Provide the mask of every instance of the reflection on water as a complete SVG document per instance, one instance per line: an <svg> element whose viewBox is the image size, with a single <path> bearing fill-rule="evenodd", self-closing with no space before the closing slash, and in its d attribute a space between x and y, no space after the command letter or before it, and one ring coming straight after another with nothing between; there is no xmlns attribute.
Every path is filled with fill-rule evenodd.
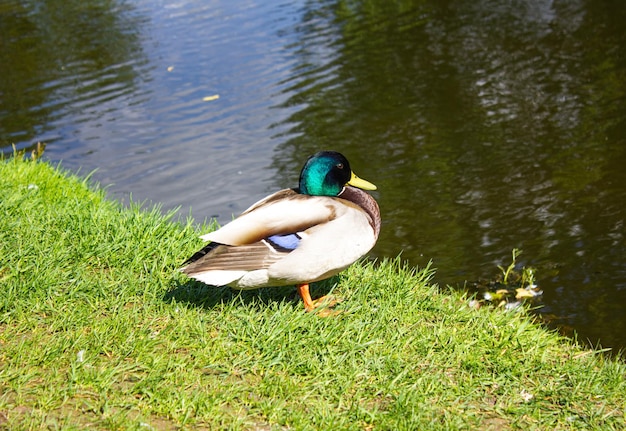
<svg viewBox="0 0 626 431"><path fill-rule="evenodd" d="M4 2L0 10L0 92L2 99L0 110L0 147L4 148L14 144L29 143L37 139L53 140L59 136L55 126L58 118L70 116L75 123L92 121L106 112L107 103L114 100L114 104L109 105L111 110L123 105L147 71L137 30L142 28L142 19L128 6L108 1L93 1L58 0L41 2Z"/></svg>
<svg viewBox="0 0 626 431"><path fill-rule="evenodd" d="M274 188L293 186L304 158L321 148L345 152L358 174L377 184L384 225L374 256L402 256L420 266L433 259L439 283L457 284L498 273L497 264L508 263L512 248L523 248L522 264L534 266L544 293L544 313L556 316L556 323L573 326L583 338L615 347L626 347L626 322L621 309L626 299L624 220L626 213L626 28L626 8L614 2L494 1L463 2L381 1L360 2L250 3L245 7L228 4L135 2L133 7L107 0L65 9L61 1L18 3L0 12L0 21L12 37L2 37L0 124L1 145L29 146L38 140L48 141L48 157L85 172L97 167L96 179L110 185L112 194L162 202L166 208L193 206L196 219L216 215L222 223ZM203 97L219 95L218 100L204 101Z"/></svg>
<svg viewBox="0 0 626 431"><path fill-rule="evenodd" d="M272 172L268 168L274 143L272 136L282 130L279 124L289 112L271 109L284 100L279 81L286 80L292 66L291 51L283 49L290 37L279 33L280 29L292 23L300 6L266 2L244 6L233 3L138 1L129 6L126 2L106 0L87 3L43 0L8 4L1 18L8 32L15 35L0 68L10 69L26 49L33 49L32 59L12 75L1 74L3 88L15 87L14 82L19 81L16 92L30 97L12 100L3 98L0 110L0 144L6 153L13 142L20 149L41 140L48 142L46 156L53 160L62 160L65 167L86 172L98 169L93 178L110 186L111 196L127 201L130 194L136 200L153 200L170 209L181 205L186 215L191 205L197 218L216 216L223 222L245 209L255 197L270 192ZM219 94L219 100L204 100ZM30 128L24 116L34 125Z"/></svg>

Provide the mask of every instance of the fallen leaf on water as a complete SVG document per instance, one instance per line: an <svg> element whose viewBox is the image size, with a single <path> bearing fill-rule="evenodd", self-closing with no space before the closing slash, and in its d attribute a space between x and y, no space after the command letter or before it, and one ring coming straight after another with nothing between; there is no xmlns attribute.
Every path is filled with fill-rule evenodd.
<svg viewBox="0 0 626 431"><path fill-rule="evenodd" d="M532 292L524 288L519 288L517 289L516 290L516 298L518 299L527 298L531 298L535 296Z"/></svg>

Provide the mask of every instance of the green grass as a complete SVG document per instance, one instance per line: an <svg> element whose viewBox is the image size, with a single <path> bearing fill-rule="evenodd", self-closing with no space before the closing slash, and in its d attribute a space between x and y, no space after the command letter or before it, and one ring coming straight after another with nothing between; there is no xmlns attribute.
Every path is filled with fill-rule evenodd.
<svg viewBox="0 0 626 431"><path fill-rule="evenodd" d="M316 285L313 296L329 291L343 298L342 314L328 319L305 313L292 287L238 293L226 288L212 288L190 281L175 269L202 244L197 235L213 227L176 222L172 214L163 217L158 209L124 208L82 181L45 163L11 159L0 162L0 429L196 429L297 430L536 429L540 430L625 429L625 364L582 348L534 323L526 313L471 308L460 292L442 291L430 283L430 268L410 269L398 259L356 264L336 278Z"/></svg>

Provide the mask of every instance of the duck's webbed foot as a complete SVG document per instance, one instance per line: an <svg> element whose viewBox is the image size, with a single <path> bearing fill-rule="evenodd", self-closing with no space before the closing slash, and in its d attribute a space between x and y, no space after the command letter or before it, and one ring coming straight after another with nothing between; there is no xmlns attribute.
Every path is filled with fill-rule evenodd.
<svg viewBox="0 0 626 431"><path fill-rule="evenodd" d="M336 315L341 313L341 311L331 309L341 301L331 295L323 296L315 300L312 300L310 295L308 282L305 284L301 284L297 286L300 295L303 301L305 307L305 311L310 312L316 312L321 317L326 317Z"/></svg>

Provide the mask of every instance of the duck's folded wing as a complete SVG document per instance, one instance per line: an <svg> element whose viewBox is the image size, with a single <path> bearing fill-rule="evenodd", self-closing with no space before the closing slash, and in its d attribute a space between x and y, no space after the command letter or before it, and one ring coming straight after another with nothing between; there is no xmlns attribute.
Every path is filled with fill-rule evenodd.
<svg viewBox="0 0 626 431"><path fill-rule="evenodd" d="M329 222L336 218L336 210L331 198L299 194L289 189L275 193L254 205L239 217L216 231L203 235L202 239L223 244L240 246L257 242L265 238L275 235L281 235L304 231L313 226Z"/></svg>
<svg viewBox="0 0 626 431"><path fill-rule="evenodd" d="M198 279L201 274L211 272L211 277L221 277L217 279L211 279L210 284L220 285L226 284L232 280L225 281L220 278L231 276L221 272L231 272L233 280L239 277L244 273L248 271L267 268L285 256L286 252L278 250L266 241L261 241L252 244L241 246L231 246L219 244L214 242L209 244L195 254L185 262L181 272Z"/></svg>

